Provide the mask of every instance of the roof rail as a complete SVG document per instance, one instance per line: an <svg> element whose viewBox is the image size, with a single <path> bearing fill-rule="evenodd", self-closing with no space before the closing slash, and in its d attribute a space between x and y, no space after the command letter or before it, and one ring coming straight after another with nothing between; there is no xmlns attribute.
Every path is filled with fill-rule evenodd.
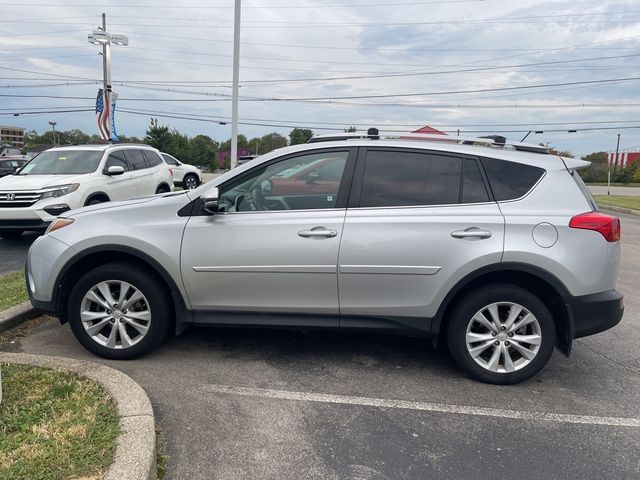
<svg viewBox="0 0 640 480"><path fill-rule="evenodd" d="M411 140L428 141L472 145L482 145L490 147L499 148L510 147L516 150L544 154L549 154L549 149L544 146L533 144L507 141L504 137L498 136L477 137L451 136L436 134L420 134L410 133L398 135L380 135L376 129L369 129L368 133L349 133L318 135L311 138L307 143L313 143L359 139L366 139L375 140L379 139L388 140Z"/></svg>

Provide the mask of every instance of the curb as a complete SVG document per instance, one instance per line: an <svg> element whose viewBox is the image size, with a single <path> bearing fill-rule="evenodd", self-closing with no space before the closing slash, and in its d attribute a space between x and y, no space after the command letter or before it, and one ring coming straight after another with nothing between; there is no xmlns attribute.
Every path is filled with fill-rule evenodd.
<svg viewBox="0 0 640 480"><path fill-rule="evenodd" d="M155 420L150 400L142 387L127 375L117 370L92 362L59 357L8 353L0 352L0 362L66 369L99 383L115 401L120 419L121 432L118 438L114 461L104 476L104 480L156 480L156 453Z"/></svg>
<svg viewBox="0 0 640 480"><path fill-rule="evenodd" d="M600 204L599 206L604 210L608 210L621 213L626 213L628 214L640 216L640 211L623 207L611 206L604 204Z"/></svg>
<svg viewBox="0 0 640 480"><path fill-rule="evenodd" d="M27 301L2 311L0 311L0 332L2 332L11 329L25 321L37 317L43 313L32 307L31 302Z"/></svg>

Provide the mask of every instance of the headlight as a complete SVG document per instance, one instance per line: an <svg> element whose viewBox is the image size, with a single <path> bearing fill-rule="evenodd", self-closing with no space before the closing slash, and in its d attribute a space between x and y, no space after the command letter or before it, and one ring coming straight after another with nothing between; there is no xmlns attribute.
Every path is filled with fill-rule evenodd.
<svg viewBox="0 0 640 480"><path fill-rule="evenodd" d="M45 234L51 233L62 228L72 224L75 220L71 218L64 218L60 217L56 219L55 219L49 226L46 231Z"/></svg>
<svg viewBox="0 0 640 480"><path fill-rule="evenodd" d="M55 189L47 191L42 194L41 199L54 198L62 196L75 191L78 189L79 185L78 183L72 183L72 184L60 186L58 187L54 187Z"/></svg>

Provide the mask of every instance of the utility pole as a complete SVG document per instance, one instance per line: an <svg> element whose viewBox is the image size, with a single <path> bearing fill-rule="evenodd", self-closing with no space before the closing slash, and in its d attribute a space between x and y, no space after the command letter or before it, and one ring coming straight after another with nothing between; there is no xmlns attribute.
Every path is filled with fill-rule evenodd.
<svg viewBox="0 0 640 480"><path fill-rule="evenodd" d="M106 121L101 133L106 134L106 143L110 142L113 136L112 127L112 121L113 113L111 110L112 106L111 67L111 44L126 46L128 45L128 38L124 35L111 34L106 31L106 14L102 12L102 26L88 35L88 39L89 43L102 46L103 66L103 107L106 111Z"/></svg>
<svg viewBox="0 0 640 480"><path fill-rule="evenodd" d="M59 142L57 141L56 136L56 132L55 127L57 124L57 122L51 121L47 122L52 126L54 144L58 145Z"/></svg>
<svg viewBox="0 0 640 480"><path fill-rule="evenodd" d="M231 148L230 168L233 169L237 164L238 150L237 146L238 126L238 106L239 84L239 71L240 49L241 0L235 0L234 23L234 41L233 64L232 104L232 125Z"/></svg>
<svg viewBox="0 0 640 480"><path fill-rule="evenodd" d="M110 108L111 87L110 80L110 42L108 41L103 44L103 76L104 108ZM111 122L109 117L107 123L106 130L108 134L108 139L104 143L110 143L111 135ZM102 28L103 32L107 33L106 24L106 14L102 12Z"/></svg>

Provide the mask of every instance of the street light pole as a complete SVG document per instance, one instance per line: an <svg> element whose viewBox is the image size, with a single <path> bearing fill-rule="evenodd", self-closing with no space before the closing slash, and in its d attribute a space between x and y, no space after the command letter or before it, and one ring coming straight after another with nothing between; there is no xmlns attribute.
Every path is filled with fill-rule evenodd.
<svg viewBox="0 0 640 480"><path fill-rule="evenodd" d="M47 122L52 126L53 136L53 140L56 145L59 143L56 139L56 132L55 127L57 123L58 122L52 121Z"/></svg>
<svg viewBox="0 0 640 480"><path fill-rule="evenodd" d="M232 104L232 125L231 148L230 168L233 169L237 164L238 150L237 146L238 126L238 106L239 84L239 70L240 48L240 30L241 8L241 0L235 0L234 23L234 41L233 64Z"/></svg>

